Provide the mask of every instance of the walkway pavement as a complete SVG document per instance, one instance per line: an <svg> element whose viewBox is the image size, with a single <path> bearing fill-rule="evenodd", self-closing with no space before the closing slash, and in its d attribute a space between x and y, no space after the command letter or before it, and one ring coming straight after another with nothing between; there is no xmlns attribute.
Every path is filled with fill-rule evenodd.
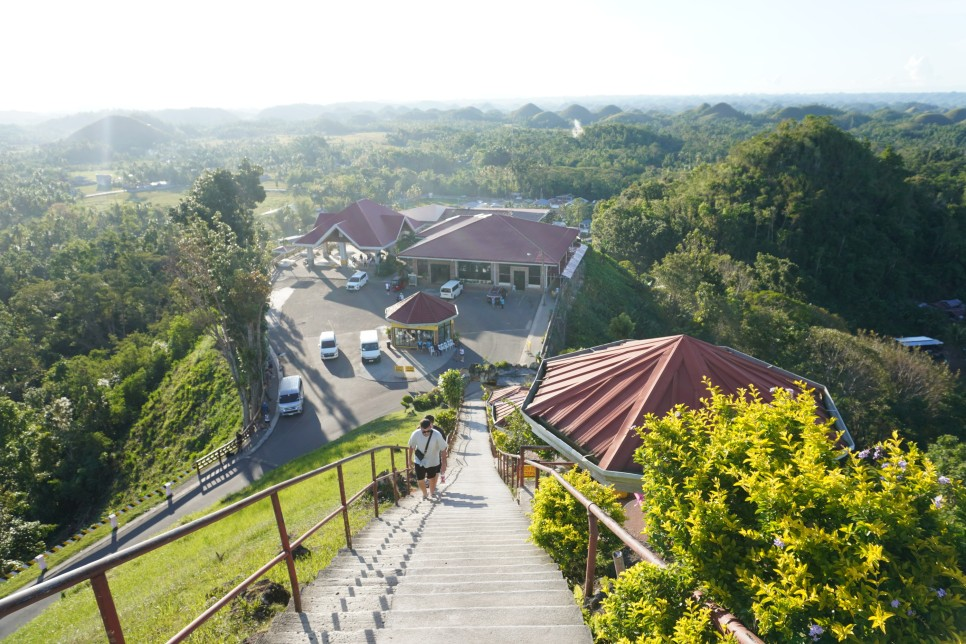
<svg viewBox="0 0 966 644"><path fill-rule="evenodd" d="M353 549L343 549L332 563L302 590L302 614L290 608L276 618L269 630L254 641L290 644L306 642L358 643L447 641L501 643L531 642L552 644L589 643L593 640L559 568L541 548L527 542L529 522L495 469L489 446L484 402L472 399L464 405L457 440L450 457L448 475L438 500L422 500L417 490L352 538Z"/></svg>

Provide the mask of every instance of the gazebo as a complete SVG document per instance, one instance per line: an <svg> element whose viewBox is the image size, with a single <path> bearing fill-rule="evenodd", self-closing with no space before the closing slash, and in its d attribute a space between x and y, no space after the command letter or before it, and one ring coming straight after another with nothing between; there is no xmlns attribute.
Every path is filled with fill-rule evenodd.
<svg viewBox="0 0 966 644"><path fill-rule="evenodd" d="M633 460L635 452L642 442L635 428L647 413L662 417L681 403L691 409L699 409L708 392L703 377L725 394L736 394L754 385L763 401L769 402L778 388L800 393L800 381L814 392L817 419L834 421L836 430L842 433L841 444L853 449L854 443L827 389L820 384L724 346L715 346L684 334L643 340L624 340L544 360L522 406L522 410L534 433L558 451L587 469L594 478L624 491L639 491L641 466Z"/></svg>
<svg viewBox="0 0 966 644"><path fill-rule="evenodd" d="M455 337L455 319L459 314L457 304L418 290L416 293L385 309L385 317L389 324L387 332L390 342L398 348L413 349L420 349L439 345Z"/></svg>

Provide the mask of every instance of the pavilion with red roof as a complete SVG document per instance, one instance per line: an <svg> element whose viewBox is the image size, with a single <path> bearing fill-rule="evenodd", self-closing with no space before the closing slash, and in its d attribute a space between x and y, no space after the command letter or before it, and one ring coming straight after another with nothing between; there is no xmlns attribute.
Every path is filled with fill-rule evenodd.
<svg viewBox="0 0 966 644"><path fill-rule="evenodd" d="M459 314L457 305L452 300L446 300L422 291L417 292L385 309L385 317L389 324L387 331L390 342L398 348L416 349L429 343L437 346L455 337L455 320Z"/></svg>
<svg viewBox="0 0 966 644"><path fill-rule="evenodd" d="M294 242L295 245L313 249L325 243L337 243L342 264L346 265L348 257L346 247L347 242L362 252L374 254L378 261L379 253L394 246L406 230L414 232L420 224L399 213L368 199L363 199L352 204L338 213L319 212L314 228ZM308 253L311 264L315 253Z"/></svg>
<svg viewBox="0 0 966 644"><path fill-rule="evenodd" d="M769 402L778 388L801 392L800 381L815 392L817 414L822 420L832 419L844 445L854 448L854 443L827 390L824 386L727 347L713 345L684 335L641 340L624 340L544 360L521 408L535 434L561 453L588 470L596 479L626 491L639 491L641 466L632 457L642 441L635 429L646 414L663 416L680 404L696 410L709 395L704 378L728 396L754 386L763 401Z"/></svg>

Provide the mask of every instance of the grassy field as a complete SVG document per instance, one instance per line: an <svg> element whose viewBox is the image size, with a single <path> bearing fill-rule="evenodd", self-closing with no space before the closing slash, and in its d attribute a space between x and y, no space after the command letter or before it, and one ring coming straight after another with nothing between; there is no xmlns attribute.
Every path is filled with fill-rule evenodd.
<svg viewBox="0 0 966 644"><path fill-rule="evenodd" d="M178 204L184 194L184 189L169 189L149 190L137 192L119 191L113 191L97 194L97 187L92 185L79 188L80 192L84 195L83 204L101 211L116 204L140 204L151 205L164 209L172 208ZM265 200L256 207L255 214L259 215L291 204L294 200L292 195L288 192L275 190L275 181L268 181L264 187L268 188ZM286 189L285 183L280 181L277 186L282 190Z"/></svg>
<svg viewBox="0 0 966 644"><path fill-rule="evenodd" d="M213 602L270 559L281 549L270 500L265 499L223 520L116 569L107 575L127 642L166 641ZM401 411L370 422L338 440L273 471L245 491L225 500L213 510L270 486L371 447L386 445L406 445L415 418ZM82 584L63 594L62 599L11 637L18 642L104 642L105 635L89 584ZM299 535L339 505L339 491L334 472L303 481L279 494L289 535ZM193 635L192 642L240 642L261 628L269 618L255 616L252 606L238 600L221 611ZM343 522L337 518L304 543L309 553L297 561L298 578L303 583L313 580L345 544ZM352 495L370 480L370 460L365 457L345 467L347 497ZM359 500L351 512L352 531L365 526L372 517L372 504ZM288 587L287 573L283 563L270 571L266 577ZM388 451L377 460L377 472L389 469ZM397 457L397 468L405 466Z"/></svg>

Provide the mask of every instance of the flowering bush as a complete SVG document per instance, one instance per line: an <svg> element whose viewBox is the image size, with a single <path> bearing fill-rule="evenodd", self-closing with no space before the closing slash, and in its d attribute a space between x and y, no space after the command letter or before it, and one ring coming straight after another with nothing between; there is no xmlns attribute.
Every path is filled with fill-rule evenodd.
<svg viewBox="0 0 966 644"><path fill-rule="evenodd" d="M694 578L676 564L663 569L646 562L640 562L626 570L614 580L605 579L603 585L605 595L598 612L591 617L590 626L596 642L629 642L653 644L662 644L666 642L691 643L713 642L718 640L709 609L693 596Z"/></svg>
<svg viewBox="0 0 966 644"><path fill-rule="evenodd" d="M533 498L530 531L532 541L546 550L560 567L564 575L572 585L580 584L584 579L588 549L589 533L587 510L554 478L549 477L542 480ZM564 479L616 521L622 524L625 518L623 508L614 490L593 480L587 472L575 468L562 475ZM600 527L597 551L596 566L598 574L603 573L612 563L610 557L611 553L623 547L623 543L606 528Z"/></svg>
<svg viewBox="0 0 966 644"><path fill-rule="evenodd" d="M965 536L949 520L955 507L966 501L961 484L940 475L913 445L906 450L897 436L869 450L849 455L830 438L831 425L818 422L811 392L796 397L781 389L772 403L764 403L754 389L737 396L725 396L709 385L710 397L699 411L680 408L663 418L647 417L640 429L643 443L635 458L643 467L645 530L653 546L690 569L713 600L728 608L767 640L795 641L844 640L869 642L920 641L951 638L966 629L963 573L954 545Z"/></svg>

